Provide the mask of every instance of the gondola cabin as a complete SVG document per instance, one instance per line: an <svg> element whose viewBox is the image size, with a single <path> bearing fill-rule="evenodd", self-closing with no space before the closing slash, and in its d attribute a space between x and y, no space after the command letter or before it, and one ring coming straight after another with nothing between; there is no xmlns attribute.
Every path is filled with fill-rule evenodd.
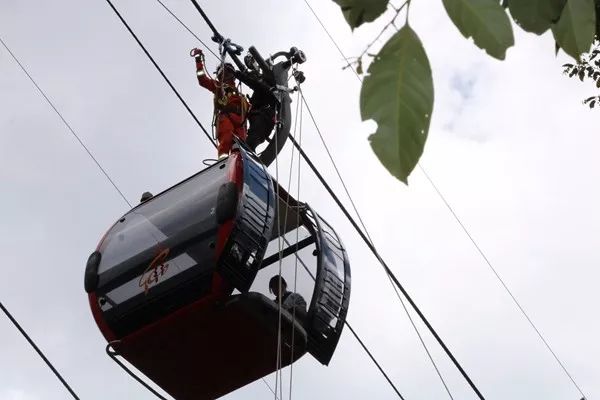
<svg viewBox="0 0 600 400"><path fill-rule="evenodd" d="M346 317L350 293L350 269L346 252L336 232L309 206L298 202L280 188L257 157L239 146L226 158L134 207L110 228L87 262L84 282L93 316L102 334L118 353L177 400L198 400L218 398L275 371L280 328L282 366L288 365L308 352L323 364L328 364L336 348ZM285 309L263 294L249 290L259 271L309 246L314 247L311 297L305 314L301 317ZM307 233L306 237L265 257L269 243L300 227Z"/></svg>

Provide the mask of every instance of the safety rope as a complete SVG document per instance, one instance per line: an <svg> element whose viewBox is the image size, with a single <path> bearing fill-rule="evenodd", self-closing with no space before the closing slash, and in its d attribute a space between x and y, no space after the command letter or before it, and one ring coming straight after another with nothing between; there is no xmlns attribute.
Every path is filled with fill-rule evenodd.
<svg viewBox="0 0 600 400"><path fill-rule="evenodd" d="M225 62L226 52L222 44L219 44L219 67L217 68L216 79L216 89L218 93L214 93L215 99L215 105L221 101L222 101L225 95L224 84L224 77L225 67L224 69ZM219 132L220 122L219 114L219 110L215 106L213 113L213 137L219 144L219 138L217 137ZM204 64L205 71L208 71L206 64ZM217 71L221 71L220 75ZM213 78L209 76L209 78ZM221 156L219 153L219 157Z"/></svg>
<svg viewBox="0 0 600 400"><path fill-rule="evenodd" d="M275 392L276 394L279 386L282 386L281 364L281 348L282 342L281 338L282 318L282 292L281 288L282 284L282 246L281 241L280 218L281 211L279 205L281 201L280 195L279 174L279 156L277 153L275 157L276 181L277 185L276 190L277 205L276 215L278 254L279 258L278 263L278 286L277 290L278 308L278 318L277 351L276 360L275 383ZM277 135L275 135L275 144L277 149L278 142ZM282 399L282 393L280 395L280 399Z"/></svg>
<svg viewBox="0 0 600 400"><path fill-rule="evenodd" d="M293 368L295 344L295 329L293 329L291 339L292 347L291 345L290 368L289 396L289 400L292 400L293 378ZM302 134L303 112L303 104L298 98L298 103L300 103L300 113L296 112L295 121L299 121L299 142L302 146ZM299 202L300 197L301 179L301 159L298 155L297 174L297 189L296 198ZM300 209L296 210L296 236L295 240L296 244L295 253L297 254L299 250L299 244ZM295 257L294 274L294 287L293 292L297 293L298 260ZM296 307L294 307L292 311L292 326L295 326L296 318ZM291 185L291 179L292 171L290 171L290 187ZM292 164L293 162L293 156L294 152L292 147ZM294 126L294 132L296 129Z"/></svg>
<svg viewBox="0 0 600 400"><path fill-rule="evenodd" d="M287 189L287 194L291 193L291 187L293 171L294 159L294 152L292 148L292 151L290 161L290 168ZM296 137L297 130L299 117L299 111L300 99L298 94L297 98L295 115L294 116L294 121L293 136ZM294 337L295 327L295 320L293 317L292 324L292 337L291 346L292 354L290 362L290 366L294 365L293 364ZM284 210L284 223L283 221L284 230L287 226L288 218L288 211L290 207L289 198L286 202ZM294 294L296 291L296 286L294 281ZM280 356L280 368L282 363L281 354ZM282 308L281 304L279 311L281 315ZM298 230L298 223L296 226L296 233ZM295 316L295 308L293 308L293 312ZM280 283L281 281L281 270L280 272ZM296 201L300 198L296 197ZM286 233L284 231L284 236ZM281 254L280 257L281 260Z"/></svg>
<svg viewBox="0 0 600 400"><path fill-rule="evenodd" d="M282 297L280 292L278 295L279 300L278 343L278 369L276 373L279 373L280 377L280 398L283 398L283 377L281 369L283 364L283 362L281 350L283 342L282 337ZM300 95L298 92L294 120L293 136L295 139L299 120L302 116L299 112L299 107L301 106ZM287 194L291 193L291 187L293 171L294 157L294 149L292 149L290 161L290 166L287 190ZM278 210L278 216L282 211L284 216L283 223L284 230L287 226L288 218L288 212L290 207L289 199L285 201L285 206L283 210ZM290 363L291 367L293 364L293 359L295 323L295 307L293 307L292 332L292 339L291 346L292 356ZM279 255L279 288L281 293L282 271L282 253L280 252ZM296 241L296 247L298 240L298 226L299 222L296 223L296 232L297 236ZM278 231L278 242L280 242L281 237L281 233ZM296 291L296 283L294 280L294 294ZM290 392L291 390L291 376L290 374ZM279 188L279 182L277 178L276 180ZM299 219L299 214L297 211L297 219ZM277 135L275 135L275 139L277 142ZM281 251L282 246L280 244L280 251ZM299 200L298 196L295 200ZM285 236L286 232L283 233Z"/></svg>

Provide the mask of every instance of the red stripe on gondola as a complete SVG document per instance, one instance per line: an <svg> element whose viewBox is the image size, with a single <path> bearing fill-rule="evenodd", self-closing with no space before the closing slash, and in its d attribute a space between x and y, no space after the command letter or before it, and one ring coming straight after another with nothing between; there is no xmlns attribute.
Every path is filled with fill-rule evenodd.
<svg viewBox="0 0 600 400"><path fill-rule="evenodd" d="M242 158L239 152L234 150L229 157L229 168L227 173L229 181L236 183L238 191L238 197L243 188L243 167ZM233 226L233 219L232 219L222 224L218 229L216 246L215 251L215 261L218 261L232 232Z"/></svg>
<svg viewBox="0 0 600 400"><path fill-rule="evenodd" d="M236 183L239 192L241 192L243 185L243 164L241 155L238 151L234 150L230 156L230 167L228 172L228 176L229 180Z"/></svg>

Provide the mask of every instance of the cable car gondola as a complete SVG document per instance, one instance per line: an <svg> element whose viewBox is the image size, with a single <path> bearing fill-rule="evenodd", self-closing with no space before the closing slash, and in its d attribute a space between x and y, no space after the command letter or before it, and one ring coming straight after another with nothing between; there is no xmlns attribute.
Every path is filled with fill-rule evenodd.
<svg viewBox="0 0 600 400"><path fill-rule="evenodd" d="M117 352L177 400L215 399L275 371L279 328L283 342L281 348L282 368L309 353L324 365L328 364L336 348L346 317L350 293L350 268L346 252L336 232L308 205L298 202L280 188L257 157L241 145L237 145L231 155L133 208L111 227L87 261L84 282L93 316L102 334ZM248 291L260 269L309 245L315 246L316 271L313 293L305 320L299 321L262 294ZM270 241L298 227L297 221L310 233L309 237L284 249L275 257L263 257Z"/></svg>

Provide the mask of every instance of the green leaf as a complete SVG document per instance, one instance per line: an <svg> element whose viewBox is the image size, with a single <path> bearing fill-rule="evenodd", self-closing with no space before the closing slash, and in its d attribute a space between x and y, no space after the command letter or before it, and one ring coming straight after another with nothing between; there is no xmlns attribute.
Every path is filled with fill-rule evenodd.
<svg viewBox="0 0 600 400"><path fill-rule="evenodd" d="M354 29L366 22L371 22L384 13L389 2L389 0L332 0L340 6L347 22L352 29Z"/></svg>
<svg viewBox="0 0 600 400"><path fill-rule="evenodd" d="M561 16L559 20L552 28L555 40L565 52L578 61L582 53L589 51L591 45L594 39L596 27L595 8L594 0L568 0L564 8Z"/></svg>
<svg viewBox="0 0 600 400"><path fill-rule="evenodd" d="M502 60L505 58L506 50L514 44L514 38L511 24L508 16L505 11L497 0L442 0L445 8L450 18L462 34L467 38L473 37L474 42L478 47L483 49L491 56Z"/></svg>
<svg viewBox="0 0 600 400"><path fill-rule="evenodd" d="M549 29L553 23L557 22L565 5L568 0L509 0L509 9L512 16L516 23L524 30L530 32L540 35Z"/></svg>
<svg viewBox="0 0 600 400"><path fill-rule="evenodd" d="M373 119L378 125L377 131L369 137L372 148L379 159L391 174L406 184L407 179L423 152L429 129L434 99L434 92L431 68L426 54L418 35L406 24L385 44L368 69L368 73L363 82L360 98L361 115L363 120Z"/></svg>

